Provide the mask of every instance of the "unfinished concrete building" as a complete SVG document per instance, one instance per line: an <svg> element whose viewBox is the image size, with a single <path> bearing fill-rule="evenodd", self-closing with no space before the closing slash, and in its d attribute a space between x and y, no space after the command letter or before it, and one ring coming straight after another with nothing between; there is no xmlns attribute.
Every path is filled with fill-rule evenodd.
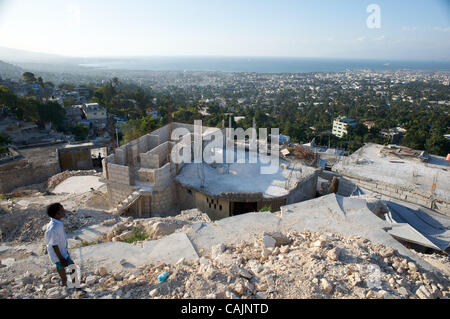
<svg viewBox="0 0 450 319"><path fill-rule="evenodd" d="M172 148L183 139L171 140L173 129L184 128L189 135L194 135L194 125L178 123L174 122L152 132L116 149L114 153L103 160L103 172L110 199L117 208L118 213L139 217L148 217L176 215L181 209L199 208L215 220L243 213L257 211L263 208L275 211L284 205L315 198L318 170L298 164L294 165L281 159L277 172L265 175L260 173L262 163L260 159L255 163L238 163L224 164L216 163L208 164L204 162L199 163L185 162L176 165L171 159ZM202 138L221 130L224 141L223 145L226 145L225 129L202 127ZM214 150L223 153L224 149ZM201 146L203 151L206 143Z"/></svg>

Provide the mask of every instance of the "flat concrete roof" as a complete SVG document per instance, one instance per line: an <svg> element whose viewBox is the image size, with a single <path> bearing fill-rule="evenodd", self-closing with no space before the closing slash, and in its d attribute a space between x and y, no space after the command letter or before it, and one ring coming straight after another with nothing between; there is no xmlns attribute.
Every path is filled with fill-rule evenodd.
<svg viewBox="0 0 450 319"><path fill-rule="evenodd" d="M427 164L418 160L390 156L380 155L380 150L385 146L376 144L369 143L347 158L339 162L333 166L333 170L337 171L340 173L346 173L374 180L412 189L424 195L431 194L431 191L435 176L437 176L435 195L446 200L450 200L450 167L448 162L442 157L431 155Z"/></svg>
<svg viewBox="0 0 450 319"><path fill-rule="evenodd" d="M279 159L279 168L272 174L261 174L261 168L269 165L261 162L269 157L259 154L257 163L249 163L248 156L249 152L246 152L246 163L218 164L216 168L206 163L195 164L197 163L186 164L175 178L179 182L184 185L196 189L214 196L218 196L225 193L261 193L264 198L275 198L285 196L296 186L298 181L303 179L314 173L315 169L297 163L289 168L289 162ZM204 187L201 189L201 181L199 177L199 171L203 170L205 178ZM235 159L238 153L234 151Z"/></svg>
<svg viewBox="0 0 450 319"><path fill-rule="evenodd" d="M63 147L66 149L72 148L85 147L93 147L95 146L94 143L90 142L86 142L88 143L74 144L68 144Z"/></svg>

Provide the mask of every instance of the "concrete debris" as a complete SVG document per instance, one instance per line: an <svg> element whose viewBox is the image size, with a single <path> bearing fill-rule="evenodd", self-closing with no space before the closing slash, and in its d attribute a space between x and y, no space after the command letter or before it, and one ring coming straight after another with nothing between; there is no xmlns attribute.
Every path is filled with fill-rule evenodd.
<svg viewBox="0 0 450 319"><path fill-rule="evenodd" d="M263 242L265 247L268 248L274 248L276 244L276 240L272 237L268 235L265 235L263 238Z"/></svg>
<svg viewBox="0 0 450 319"><path fill-rule="evenodd" d="M179 258L172 263L150 262L141 265L131 271L110 269L103 266L97 269L98 275L87 270L82 275L86 294L77 294L76 291L66 290L59 287L59 280L50 267L36 276L30 274L20 277L19 282L4 280L3 275L0 284L0 298L15 298L19 295L31 298L67 298L71 299L86 298L100 299L107 298L195 298L263 299L270 298L376 298L380 299L403 298L450 298L450 279L445 276L435 276L410 259L404 257L394 250L388 257L372 259L372 255L380 256L389 249L383 245L374 243L362 238L351 236L346 237L330 233L316 233L305 231L284 233L291 243L288 250L279 247L273 248L270 255L263 261L261 250L265 249L258 240L244 241L216 248L220 254L214 258L209 252L192 262L179 262ZM158 274L170 273L164 282L158 282ZM131 263L129 257L121 263ZM405 269L400 274L397 269ZM321 246L312 244L322 242ZM263 238L264 233L256 237Z"/></svg>

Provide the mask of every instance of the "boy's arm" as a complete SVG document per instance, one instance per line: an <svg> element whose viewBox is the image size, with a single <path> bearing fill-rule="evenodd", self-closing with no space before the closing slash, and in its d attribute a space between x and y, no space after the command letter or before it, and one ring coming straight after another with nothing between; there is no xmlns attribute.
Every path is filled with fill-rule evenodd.
<svg viewBox="0 0 450 319"><path fill-rule="evenodd" d="M57 245L53 245L55 246L52 246L63 267L67 267L68 265L68 263L66 259L64 258L63 257L60 251L58 246Z"/></svg>

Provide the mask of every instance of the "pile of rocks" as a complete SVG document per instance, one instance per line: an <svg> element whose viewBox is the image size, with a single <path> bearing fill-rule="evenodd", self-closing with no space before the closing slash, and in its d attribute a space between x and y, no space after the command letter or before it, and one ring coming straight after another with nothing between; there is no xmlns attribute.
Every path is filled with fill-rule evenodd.
<svg viewBox="0 0 450 319"><path fill-rule="evenodd" d="M211 222L208 216L197 209L182 211L180 214L174 217L167 217L165 218L157 217L146 219L133 219L133 217L129 217L118 223L112 229L103 239L109 241L123 241L131 237L133 229L138 229L148 235L150 240L157 240L169 235L177 231L182 231L196 223L206 223Z"/></svg>
<svg viewBox="0 0 450 319"><path fill-rule="evenodd" d="M234 244L213 246L210 251L200 251L201 257L192 263L181 259L174 265L147 265L139 267L131 273L126 271L113 273L101 266L95 273L83 273L84 293L58 287L58 276L48 271L38 277L33 277L28 274L14 280L0 283L0 298L104 298L108 299L133 298L216 298L245 299L290 298L418 298L424 299L450 297L450 279L443 275L438 276L419 267L416 263L401 256L391 248L372 243L364 239L355 237L344 237L330 233L268 233L262 234L252 241ZM159 283L157 278L163 271L170 274L165 282Z"/></svg>
<svg viewBox="0 0 450 319"><path fill-rule="evenodd" d="M43 240L44 233L50 218L46 215L46 208L39 204L33 203L29 204L25 209L16 205L12 202L6 214L0 214L0 233L2 236L0 239L5 242L26 243ZM100 223L111 215L110 214L93 212L92 214L75 211L66 210L66 216L64 220L65 229L67 233L88 226Z"/></svg>

